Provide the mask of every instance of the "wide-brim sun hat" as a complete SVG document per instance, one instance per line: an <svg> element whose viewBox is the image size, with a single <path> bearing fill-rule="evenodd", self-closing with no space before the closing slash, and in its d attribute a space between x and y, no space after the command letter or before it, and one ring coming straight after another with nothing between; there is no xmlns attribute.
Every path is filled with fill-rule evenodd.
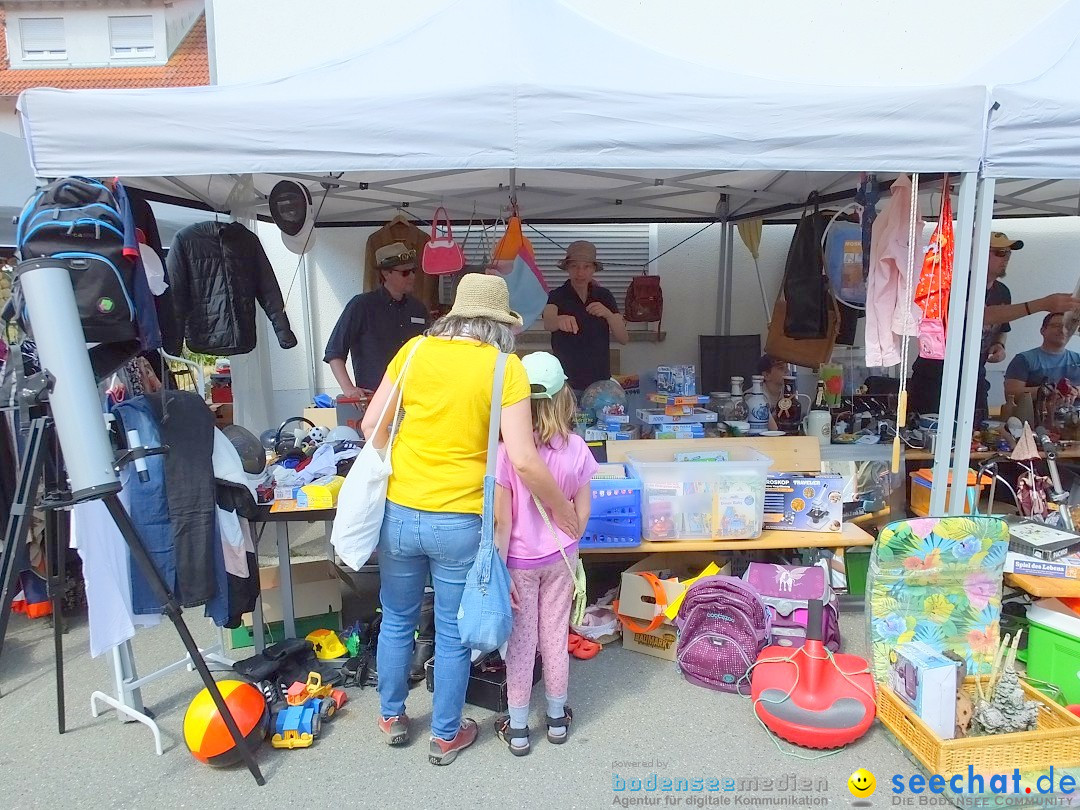
<svg viewBox="0 0 1080 810"><path fill-rule="evenodd" d="M566 266L570 261L579 261L592 263L597 271L603 270L603 263L598 260L596 246L591 242L584 240L579 240L570 244L567 248L565 257L557 262L557 266L565 272Z"/></svg>
<svg viewBox="0 0 1080 810"><path fill-rule="evenodd" d="M501 277L478 273L469 273L462 278L458 285L453 306L447 315L465 318L486 318L497 322L519 327L523 325L523 318L509 307L509 291L506 283Z"/></svg>

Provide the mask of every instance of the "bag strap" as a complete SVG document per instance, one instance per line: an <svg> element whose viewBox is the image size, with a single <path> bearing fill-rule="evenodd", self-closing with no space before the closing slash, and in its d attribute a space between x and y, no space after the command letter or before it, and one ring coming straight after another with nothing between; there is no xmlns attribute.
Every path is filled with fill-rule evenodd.
<svg viewBox="0 0 1080 810"><path fill-rule="evenodd" d="M497 358L495 366L490 411L486 472L487 476L494 478L496 470L502 404L501 404L506 362L508 357L507 353L500 352Z"/></svg>
<svg viewBox="0 0 1080 810"><path fill-rule="evenodd" d="M401 371L396 379L380 414L376 425L381 425L384 419L395 390L397 394L394 419L390 430L386 448L390 448L393 443L399 424L402 407L403 393L403 384L407 371L416 352L420 345L427 338L422 336L412 348L406 358Z"/></svg>
<svg viewBox="0 0 1080 810"><path fill-rule="evenodd" d="M572 579L576 580L576 573L575 569L571 564L559 539L556 529L552 524L545 508L537 496L534 493L532 496L534 503L551 535Z"/></svg>
<svg viewBox="0 0 1080 810"><path fill-rule="evenodd" d="M446 210L443 206L439 206L434 213L431 224L431 240L437 239L437 226L440 219L440 211L442 215L442 220L445 224L447 232L447 238L453 240L452 227Z"/></svg>

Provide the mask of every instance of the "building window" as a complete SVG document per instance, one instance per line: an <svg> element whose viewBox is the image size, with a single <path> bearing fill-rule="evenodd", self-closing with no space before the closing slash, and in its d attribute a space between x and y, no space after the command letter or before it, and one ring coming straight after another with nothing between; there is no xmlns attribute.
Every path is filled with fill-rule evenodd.
<svg viewBox="0 0 1080 810"><path fill-rule="evenodd" d="M152 15L109 16L109 29L111 57L115 59L151 59L155 57L154 27Z"/></svg>
<svg viewBox="0 0 1080 810"><path fill-rule="evenodd" d="M67 53L63 18L55 17L51 18L20 18L19 27L23 61L61 61L67 59Z"/></svg>

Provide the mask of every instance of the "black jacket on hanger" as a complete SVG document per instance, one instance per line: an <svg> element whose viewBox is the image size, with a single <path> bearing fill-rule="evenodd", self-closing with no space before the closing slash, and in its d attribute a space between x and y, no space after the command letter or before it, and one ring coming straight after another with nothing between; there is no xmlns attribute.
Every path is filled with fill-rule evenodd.
<svg viewBox="0 0 1080 810"><path fill-rule="evenodd" d="M297 345L297 339L290 327L282 295L271 265L257 236L241 224L209 221L188 226L177 233L170 248L166 266L176 316L184 325L184 335L190 351L223 356L246 354L256 347L255 309L257 300L273 325L280 347L287 349Z"/></svg>

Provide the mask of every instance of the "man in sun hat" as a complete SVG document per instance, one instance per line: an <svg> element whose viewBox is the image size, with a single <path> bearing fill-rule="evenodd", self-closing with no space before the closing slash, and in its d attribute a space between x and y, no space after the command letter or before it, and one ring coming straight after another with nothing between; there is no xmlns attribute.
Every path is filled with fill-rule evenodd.
<svg viewBox="0 0 1080 810"><path fill-rule="evenodd" d="M1063 313L1080 306L1080 302L1069 293L1058 293L1020 303L1013 303L1010 290L1000 279L1004 278L1012 253L1025 247L1023 241L1009 238L1004 232L994 231L990 236L987 282L980 351L980 368L975 410L975 423L977 427L989 417L988 391L990 387L986 377L986 363L1001 363L1006 358L1005 337L1011 329L1011 322L1038 312ZM909 387L911 408L921 414L937 413L942 382L943 362L919 357L914 363Z"/></svg>
<svg viewBox="0 0 1080 810"><path fill-rule="evenodd" d="M376 250L376 260L381 280L379 289L356 296L346 305L329 339L324 356L345 396L363 398L369 396L379 384L390 360L407 341L423 332L429 324L429 315L423 304L411 294L415 285L418 264L415 252L399 241ZM352 373L350 377L345 360L351 357Z"/></svg>
<svg viewBox="0 0 1080 810"><path fill-rule="evenodd" d="M548 303L543 312L544 327L551 333L552 352L563 365L572 389L579 394L593 382L610 379L610 342L612 335L619 344L629 343L629 335L612 292L593 282L594 274L604 266L597 258L596 246L590 242L582 240L571 243L558 267L568 272L568 281L550 293Z"/></svg>

